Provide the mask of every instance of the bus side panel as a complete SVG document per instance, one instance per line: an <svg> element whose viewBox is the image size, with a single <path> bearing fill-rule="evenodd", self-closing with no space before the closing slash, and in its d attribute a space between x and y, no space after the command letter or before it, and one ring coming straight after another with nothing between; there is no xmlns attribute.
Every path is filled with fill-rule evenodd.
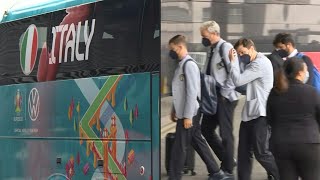
<svg viewBox="0 0 320 180"><path fill-rule="evenodd" d="M151 135L152 122L150 105L151 99L151 73L138 73L140 74L123 75L62 81L13 85L0 87L0 94L5 103L7 113L1 113L2 124L0 137L2 143L7 144L4 151L0 156L0 179L12 177L32 177L32 178L49 176L53 173L67 173L65 169L69 160L84 162L78 172L86 171L90 174L106 172L106 170L98 170L98 160L102 159L104 163L108 162L109 172L108 176L113 176L117 174L119 179L135 177L146 179L151 178L151 158L153 151L158 152L159 148L157 144L151 145ZM57 166L56 161L60 156L62 165ZM87 177L76 173L78 180ZM159 112L152 109L156 117ZM21 167L15 166L21 163ZM34 167L31 171L28 167ZM11 170L6 171L4 167Z"/></svg>
<svg viewBox="0 0 320 180"><path fill-rule="evenodd" d="M0 97L3 101L2 109L0 107L0 116L3 124L0 128L0 136L31 137L64 137L77 138L81 135L90 138L100 138L105 126L111 124L112 120L121 127L122 138L145 140L150 140L151 136L151 124L150 117L151 113L150 106L150 73L137 73L139 74L109 76L105 77L80 79L40 83L33 83L4 86L0 86ZM88 135L91 131L97 134L97 137ZM93 130L88 131L88 127Z"/></svg>
<svg viewBox="0 0 320 180"><path fill-rule="evenodd" d="M68 140L24 139L8 139L1 141L7 145L3 149L2 153L3 155L0 167L1 179L47 179L61 177L65 177L72 179L80 180L106 178L131 179L150 180L152 170L151 167L151 143L142 141L116 142L105 140L99 141L100 140L92 141L89 144L85 143L80 146L78 140ZM99 142L103 143L104 150L106 154L100 166L98 161L99 157L90 149L92 144L99 144ZM119 155L119 144L123 144L126 148L124 149L123 153Z"/></svg>

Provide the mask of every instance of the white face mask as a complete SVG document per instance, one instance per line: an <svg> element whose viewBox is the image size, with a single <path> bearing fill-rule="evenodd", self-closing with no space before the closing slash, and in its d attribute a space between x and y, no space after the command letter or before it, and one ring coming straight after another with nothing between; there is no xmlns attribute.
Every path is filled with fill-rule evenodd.
<svg viewBox="0 0 320 180"><path fill-rule="evenodd" d="M309 71L306 71L305 77L303 81L304 85L309 79Z"/></svg>

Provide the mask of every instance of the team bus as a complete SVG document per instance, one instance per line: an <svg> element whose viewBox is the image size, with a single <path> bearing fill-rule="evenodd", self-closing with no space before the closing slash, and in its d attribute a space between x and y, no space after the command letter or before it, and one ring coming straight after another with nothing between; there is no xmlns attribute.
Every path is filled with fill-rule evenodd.
<svg viewBox="0 0 320 180"><path fill-rule="evenodd" d="M40 180L63 179L67 180L98 179L123 180L127 179L138 180L159 180L159 130L160 126L159 115L160 21L159 0L29 0L16 4L5 12L0 23L0 136L1 149L0 153L0 180Z"/></svg>

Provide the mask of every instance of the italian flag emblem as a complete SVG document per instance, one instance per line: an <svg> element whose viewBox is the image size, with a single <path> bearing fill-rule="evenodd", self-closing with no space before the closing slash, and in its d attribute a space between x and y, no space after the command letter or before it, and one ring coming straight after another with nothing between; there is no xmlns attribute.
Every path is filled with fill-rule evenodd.
<svg viewBox="0 0 320 180"><path fill-rule="evenodd" d="M20 63L22 70L25 75L29 75L32 71L35 65L37 55L38 43L38 34L36 26L32 24L33 25L30 25L26 31L23 36L22 41L20 48Z"/></svg>

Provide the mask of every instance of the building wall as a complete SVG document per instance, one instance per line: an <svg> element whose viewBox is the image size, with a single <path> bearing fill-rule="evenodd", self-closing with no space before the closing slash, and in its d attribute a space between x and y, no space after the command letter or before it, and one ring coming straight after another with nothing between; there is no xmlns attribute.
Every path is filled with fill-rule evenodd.
<svg viewBox="0 0 320 180"><path fill-rule="evenodd" d="M218 22L221 28L221 34L222 38L233 43L239 38L244 37L253 39L256 44L258 51L263 52L270 52L272 49L272 42L275 35L280 32L289 32L293 34L296 40L297 48L301 51L320 51L320 16L318 16L320 9L320 0L212 0L161 0L161 65L162 95L170 94L171 90L171 81L176 63L168 57L167 43L170 38L177 34L181 34L187 37L189 44L189 51L196 52L206 52L206 50L201 44L201 37L199 31L200 26L204 21L211 20ZM202 58L206 58L204 53Z"/></svg>

